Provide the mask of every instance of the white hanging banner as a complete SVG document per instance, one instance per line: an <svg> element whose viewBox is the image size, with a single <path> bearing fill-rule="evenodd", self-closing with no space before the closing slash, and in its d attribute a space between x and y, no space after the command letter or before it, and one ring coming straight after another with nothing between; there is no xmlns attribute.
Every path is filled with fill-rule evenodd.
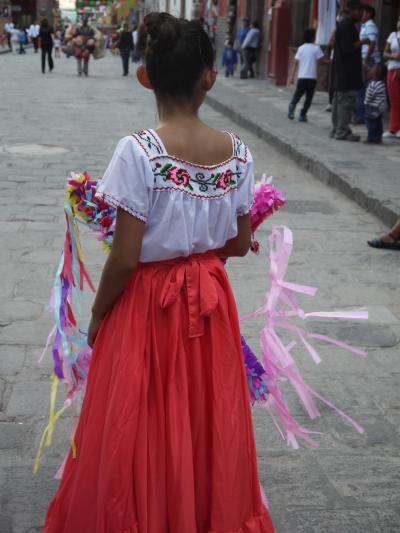
<svg viewBox="0 0 400 533"><path fill-rule="evenodd" d="M320 45L327 45L329 41L330 36L332 32L336 26L336 0L318 0L318 24L316 38L316 43Z"/></svg>

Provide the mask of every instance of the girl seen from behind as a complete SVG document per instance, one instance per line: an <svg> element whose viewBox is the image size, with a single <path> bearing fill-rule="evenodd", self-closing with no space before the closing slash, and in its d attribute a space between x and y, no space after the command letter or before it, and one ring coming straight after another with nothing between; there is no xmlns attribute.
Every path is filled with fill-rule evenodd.
<svg viewBox="0 0 400 533"><path fill-rule="evenodd" d="M144 129L120 140L96 194L118 210L112 249L104 267L92 314L88 337L93 353L87 388L74 441L76 448L76 459L70 452L59 488L49 508L44 533L271 533L275 530L262 500L258 476L251 414L235 302L221 258L246 255L251 237L249 212L253 197L253 162L249 149L238 136L210 128L198 118L198 111L215 80L213 50L207 34L197 22L179 20L165 13L152 13L145 18L146 41L145 64L138 67L139 82L155 94L160 122L156 129Z"/></svg>

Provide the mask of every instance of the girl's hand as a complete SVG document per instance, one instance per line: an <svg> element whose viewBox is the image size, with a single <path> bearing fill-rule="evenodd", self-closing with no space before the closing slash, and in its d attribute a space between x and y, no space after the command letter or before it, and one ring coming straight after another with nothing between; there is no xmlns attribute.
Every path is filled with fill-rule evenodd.
<svg viewBox="0 0 400 533"><path fill-rule="evenodd" d="M103 320L93 315L92 316L88 329L88 333L87 340L88 344L92 349L94 344L100 327Z"/></svg>

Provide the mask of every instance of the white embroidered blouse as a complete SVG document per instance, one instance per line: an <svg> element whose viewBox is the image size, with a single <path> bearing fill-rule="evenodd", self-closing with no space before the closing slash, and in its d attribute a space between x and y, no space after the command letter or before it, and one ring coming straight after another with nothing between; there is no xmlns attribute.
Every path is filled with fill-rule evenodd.
<svg viewBox="0 0 400 533"><path fill-rule="evenodd" d="M168 154L155 130L145 130L123 138L118 144L113 156L99 185L97 195L110 205L121 208L146 223L140 258L141 262L159 261L204 252L222 247L227 241L237 235L237 217L248 213L252 204L254 191L253 161L247 146L235 134L230 134L232 141L232 154L229 159L217 165L203 166L184 161Z"/></svg>

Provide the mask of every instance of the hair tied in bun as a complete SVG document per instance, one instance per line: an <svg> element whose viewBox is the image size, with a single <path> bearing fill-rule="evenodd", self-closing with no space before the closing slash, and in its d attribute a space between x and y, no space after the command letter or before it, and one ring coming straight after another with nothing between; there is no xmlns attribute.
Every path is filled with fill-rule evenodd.
<svg viewBox="0 0 400 533"><path fill-rule="evenodd" d="M151 13L145 17L144 22L147 32L148 37L147 40L147 45L148 51L158 53L166 52L174 48L178 41L180 34L180 27L179 20L167 13Z"/></svg>

